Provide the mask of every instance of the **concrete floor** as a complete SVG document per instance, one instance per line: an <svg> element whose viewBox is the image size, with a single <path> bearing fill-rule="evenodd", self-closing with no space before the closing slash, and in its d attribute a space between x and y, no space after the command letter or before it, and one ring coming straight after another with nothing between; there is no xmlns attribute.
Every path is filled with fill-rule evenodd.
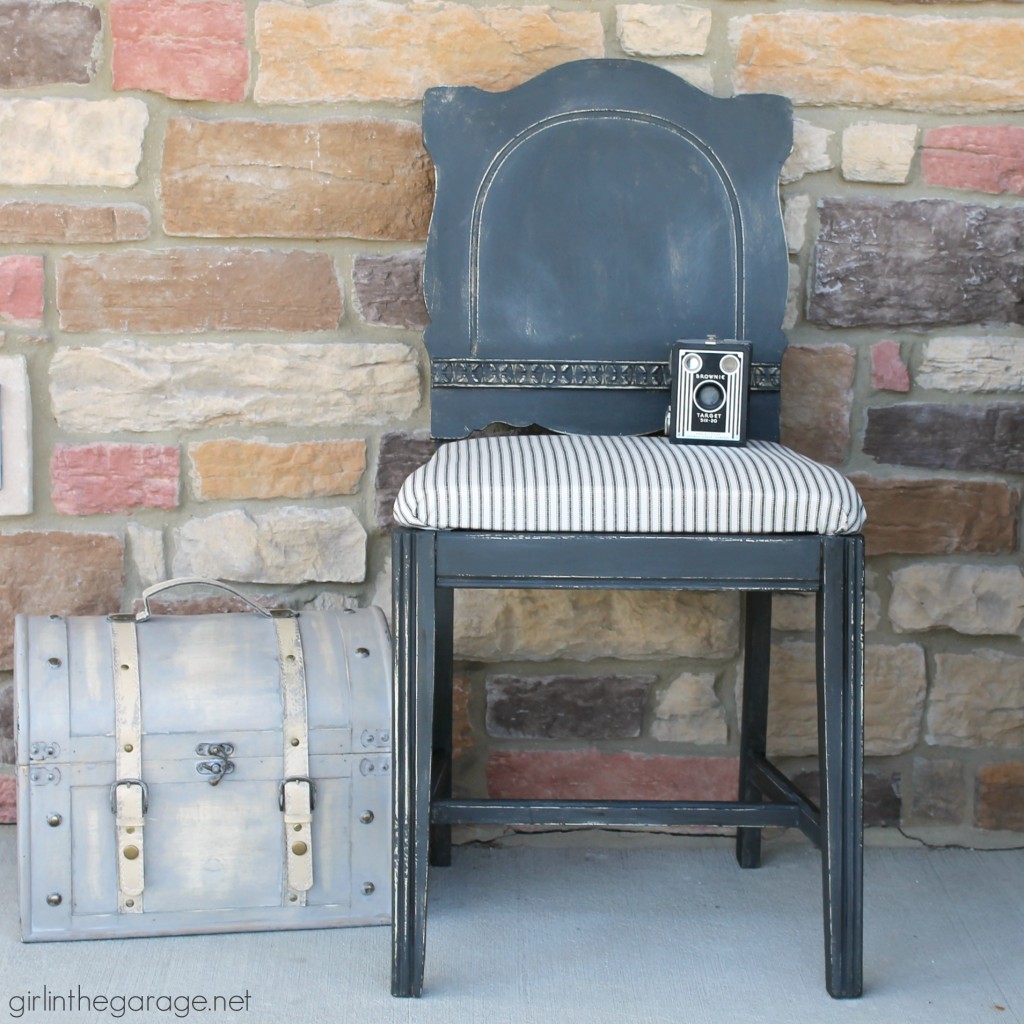
<svg viewBox="0 0 1024 1024"><path fill-rule="evenodd" d="M389 930L383 928L22 945L18 939L15 829L0 826L0 1020L83 1022L193 1020L258 1024L420 1024L831 1024L1024 1024L1024 852L868 847L866 858L867 899L865 965L866 993L859 1001L834 1002L823 992L818 857L804 842L769 842L761 870L744 872L734 865L731 840L633 837L595 833L560 846L469 847L456 850L453 867L432 874L426 993L421 1000L393 1000L389 994ZM128 1011L117 1019L110 1011L17 1012L26 996L42 996L44 986L51 993L169 997L248 995L248 1009L225 1012Z"/></svg>

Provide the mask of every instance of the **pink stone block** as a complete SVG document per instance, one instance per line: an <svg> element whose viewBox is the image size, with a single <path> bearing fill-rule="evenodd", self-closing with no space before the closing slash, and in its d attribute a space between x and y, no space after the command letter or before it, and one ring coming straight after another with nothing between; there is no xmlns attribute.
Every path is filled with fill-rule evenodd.
<svg viewBox="0 0 1024 1024"><path fill-rule="evenodd" d="M178 447L153 444L111 444L97 443L80 446L57 445L54 449L50 465L52 489L51 494L55 509L64 515L85 515L123 512L138 508L174 508L178 503L180 464Z"/></svg>
<svg viewBox="0 0 1024 1024"><path fill-rule="evenodd" d="M0 257L0 322L34 326L42 324L44 275L42 257L16 255Z"/></svg>
<svg viewBox="0 0 1024 1024"><path fill-rule="evenodd" d="M899 392L908 392L910 388L909 372L901 357L899 344L894 341L886 340L871 346L871 363L872 385L875 389Z"/></svg>
<svg viewBox="0 0 1024 1024"><path fill-rule="evenodd" d="M510 799L557 799L736 800L738 790L738 761L734 758L679 757L633 753L610 753L590 749L551 751L496 751L490 755L487 771L489 797Z"/></svg>
<svg viewBox="0 0 1024 1024"><path fill-rule="evenodd" d="M113 70L114 88L119 90L136 89L161 93L176 99L239 102L245 98L249 76L249 51L246 45L246 16L244 0L111 0L109 13L113 45Z"/></svg>
<svg viewBox="0 0 1024 1024"><path fill-rule="evenodd" d="M926 184L962 189L969 189L992 194L1007 192L1024 195L1024 127L1004 125L1000 126L951 126L930 130L925 136L922 157L922 171Z"/></svg>
<svg viewBox="0 0 1024 1024"><path fill-rule="evenodd" d="M17 820L16 776L0 776L0 824L15 824Z"/></svg>

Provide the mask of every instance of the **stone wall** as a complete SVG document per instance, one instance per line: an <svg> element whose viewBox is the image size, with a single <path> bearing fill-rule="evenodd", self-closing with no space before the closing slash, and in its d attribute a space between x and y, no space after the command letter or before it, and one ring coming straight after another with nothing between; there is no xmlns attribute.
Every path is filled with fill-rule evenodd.
<svg viewBox="0 0 1024 1024"><path fill-rule="evenodd" d="M796 143L782 185L792 264L784 419L786 442L853 475L869 507L868 820L938 840L1005 842L1024 829L1024 584L1018 535L1024 452L1024 7L1017 2L863 0L814 5L727 0L650 4L581 0L562 6L411 0L334 0L313 4L249 0L7 0L0 11L0 427L0 669L10 670L14 613L95 614L131 607L143 586L177 573L220 577L293 607L387 603L390 502L402 476L429 454L421 275L433 180L417 124L423 88L449 82L502 90L566 59L627 55L659 63L714 94L777 90L796 102ZM735 718L741 610L734 596L473 592L458 595L458 785L496 795L617 795L625 778L638 795L726 798L735 791ZM814 786L812 602L793 596L776 601L772 749ZM0 821L13 816L12 687L0 680Z"/></svg>

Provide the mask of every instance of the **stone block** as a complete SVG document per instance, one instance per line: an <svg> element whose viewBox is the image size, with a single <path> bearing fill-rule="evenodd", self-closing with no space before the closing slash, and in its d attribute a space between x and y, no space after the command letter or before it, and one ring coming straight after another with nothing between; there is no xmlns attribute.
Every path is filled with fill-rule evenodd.
<svg viewBox="0 0 1024 1024"><path fill-rule="evenodd" d="M102 25L100 10L91 3L73 2L46 3L35 0L16 0L0 5L0 37L4 44L0 50L0 89L24 89L63 83L85 85L94 77Z"/></svg>
<svg viewBox="0 0 1024 1024"><path fill-rule="evenodd" d="M925 134L922 155L922 172L926 185L973 190L992 194L1011 193L1024 196L1024 127L1013 125L963 125L935 128Z"/></svg>
<svg viewBox="0 0 1024 1024"><path fill-rule="evenodd" d="M966 635L997 635L1024 636L1024 570L1015 565L974 565L954 563L919 563L894 571L891 576L892 590L889 606L889 616L896 632L913 632L947 628Z"/></svg>
<svg viewBox="0 0 1024 1024"><path fill-rule="evenodd" d="M841 12L793 10L741 16L730 21L730 40L735 54L734 84L737 92L766 92L787 94L796 104L889 107L906 110L982 112L1024 108L1024 67L1019 58L1024 48L1024 23L1018 18L905 17L871 12Z"/></svg>
<svg viewBox="0 0 1024 1024"><path fill-rule="evenodd" d="M172 563L172 575L209 577L239 582L294 584L308 582L363 582L366 568L366 533L352 510L344 507L322 508L282 507L267 512L253 513L240 509L192 519L173 531L174 553Z"/></svg>
<svg viewBox="0 0 1024 1024"><path fill-rule="evenodd" d="M865 658L865 752L870 755L892 755L911 750L918 742L926 694L926 668L923 648L916 644L886 645L868 644ZM803 641L788 641L772 645L769 714L769 750L772 755L803 756L817 754L818 725L815 674L815 644Z"/></svg>
<svg viewBox="0 0 1024 1024"><path fill-rule="evenodd" d="M16 777L12 775L0 775L0 824L15 824L17 820L17 788Z"/></svg>
<svg viewBox="0 0 1024 1024"><path fill-rule="evenodd" d="M456 672L453 678L453 758L456 762L470 754L475 749L475 742L470 715L472 688L470 676Z"/></svg>
<svg viewBox="0 0 1024 1024"><path fill-rule="evenodd" d="M389 529L394 526L393 511L394 501L404 481L411 473L429 460L437 449L437 442L428 437L404 433L391 433L383 436L380 441L375 485L376 505L376 523L382 529Z"/></svg>
<svg viewBox="0 0 1024 1024"><path fill-rule="evenodd" d="M353 269L354 301L364 321L385 326L422 330L430 323L423 293L423 279L424 254L421 250L381 256L361 255L356 257Z"/></svg>
<svg viewBox="0 0 1024 1024"><path fill-rule="evenodd" d="M853 404L853 385L856 366L856 351L847 345L831 344L816 347L788 345L783 360L783 380L781 422L783 443L816 460L832 466L845 462L850 440L850 416Z"/></svg>
<svg viewBox="0 0 1024 1024"><path fill-rule="evenodd" d="M63 244L121 242L147 239L150 228L150 214L146 207L135 204L84 204L11 200L0 203L0 244L18 243Z"/></svg>
<svg viewBox="0 0 1024 1024"><path fill-rule="evenodd" d="M788 196L784 198L783 212L784 226L788 249L791 254L799 253L805 246L807 223L810 207L810 196L806 194Z"/></svg>
<svg viewBox="0 0 1024 1024"><path fill-rule="evenodd" d="M656 706L650 732L653 738L660 741L708 745L725 744L728 740L728 727L723 706L715 691L716 677L714 673L696 673L684 672L675 678L662 694Z"/></svg>
<svg viewBox="0 0 1024 1024"><path fill-rule="evenodd" d="M1024 338L1010 337L986 337L950 336L929 339L924 345L922 361L915 374L915 382L918 387L953 392L1024 392Z"/></svg>
<svg viewBox="0 0 1024 1024"><path fill-rule="evenodd" d="M939 653L935 655L935 672L930 694L926 738L929 743L942 746L967 747L1024 747L1024 658L993 650L975 650L969 653Z"/></svg>
<svg viewBox="0 0 1024 1024"><path fill-rule="evenodd" d="M0 155L0 185L30 186L43 185L95 186L127 188L137 184L144 137L149 118L148 108L141 100L124 97L110 100L92 100L69 98L20 98L0 100L0 136L5 140Z"/></svg>
<svg viewBox="0 0 1024 1024"><path fill-rule="evenodd" d="M871 381L874 389L906 393L910 391L910 380L908 368L901 355L899 343L891 340L884 340L871 346Z"/></svg>
<svg viewBox="0 0 1024 1024"><path fill-rule="evenodd" d="M853 474L848 477L857 489L867 509L867 520L863 529L868 555L895 554L1010 553L1017 551L1020 497L1018 490L1003 483L967 480L878 478L863 474Z"/></svg>
<svg viewBox="0 0 1024 1024"><path fill-rule="evenodd" d="M258 103L355 102L388 101L402 103L419 102L426 88L437 85L471 85L494 91L509 89L549 68L574 59L604 56L604 32L598 11L570 11L544 6L474 8L464 4L415 0L402 4L363 0L336 0L312 6L267 1L256 6L255 28L260 67L254 94Z"/></svg>
<svg viewBox="0 0 1024 1024"><path fill-rule="evenodd" d="M335 427L354 423L371 424L407 419L420 404L420 385L416 352L399 343L261 343L183 342L155 344L126 340L85 348L57 349L51 362L51 405L58 424L68 431L103 433L199 429L205 426L246 426Z"/></svg>
<svg viewBox="0 0 1024 1024"><path fill-rule="evenodd" d="M41 326L43 311L44 269L42 257L23 255L0 256L0 323L27 326Z"/></svg>
<svg viewBox="0 0 1024 1024"><path fill-rule="evenodd" d="M828 170L835 165L828 151L829 144L834 132L796 117L793 124L793 148L781 170L780 179L783 184L789 184L799 180L807 174Z"/></svg>
<svg viewBox="0 0 1024 1024"><path fill-rule="evenodd" d="M0 764L15 764L17 759L16 752L15 718L14 711L14 689L13 685L8 684L0 686Z"/></svg>
<svg viewBox="0 0 1024 1024"><path fill-rule="evenodd" d="M616 31L622 49L626 54L658 57L682 55L690 56L701 55L706 52L712 21L712 13L709 9L680 4L655 4L640 3L616 5Z"/></svg>
<svg viewBox="0 0 1024 1024"><path fill-rule="evenodd" d="M2 458L0 462L0 516L25 515L33 511L32 405L26 357L21 355L0 357L0 442L2 446Z"/></svg>
<svg viewBox="0 0 1024 1024"><path fill-rule="evenodd" d="M876 122L860 122L845 128L842 137L842 175L846 180L898 184L908 181L912 162L916 153L917 126L912 124L899 124Z"/></svg>
<svg viewBox="0 0 1024 1024"><path fill-rule="evenodd" d="M1018 402L980 405L950 405L909 403L868 409L863 451L881 463L939 469L1024 473L1024 407Z"/></svg>
<svg viewBox="0 0 1024 1024"><path fill-rule="evenodd" d="M912 760L912 776L913 786L909 804L904 806L904 819L907 824L940 825L954 825L962 823L966 815L966 793L963 765L959 761L948 759L930 759L918 757Z"/></svg>
<svg viewBox="0 0 1024 1024"><path fill-rule="evenodd" d="M128 582L129 592L139 592L168 578L165 555L163 529L151 528L130 520L125 526L125 536L127 547L127 561L133 575Z"/></svg>
<svg viewBox="0 0 1024 1024"><path fill-rule="evenodd" d="M50 462L51 496L56 512L66 515L86 515L122 512L140 508L170 509L178 505L180 463L178 447L155 444L96 443L84 445L55 444Z"/></svg>
<svg viewBox="0 0 1024 1024"><path fill-rule="evenodd" d="M198 500L228 500L323 497L356 493L366 465L366 444L364 439L275 443L234 439L223 439L192 444L188 449L193 493Z"/></svg>
<svg viewBox="0 0 1024 1024"><path fill-rule="evenodd" d="M626 752L616 753L585 749L579 750L492 751L487 766L488 796L499 799L541 799L736 800L738 785L738 761L732 758L677 757Z"/></svg>
<svg viewBox="0 0 1024 1024"><path fill-rule="evenodd" d="M57 268L57 301L62 329L69 331L180 333L210 331L312 331L336 329L344 306L333 261L327 253L296 250L278 251L202 247L148 251L137 249L86 255L63 255Z"/></svg>
<svg viewBox="0 0 1024 1024"><path fill-rule="evenodd" d="M4 582L0 590L0 671L13 669L14 618L17 614L36 615L105 615L119 611L123 576L124 544L119 537L103 534L28 531L0 535L0 577Z"/></svg>
<svg viewBox="0 0 1024 1024"><path fill-rule="evenodd" d="M605 740L636 737L640 735L647 697L655 676L628 677L608 675L585 677L568 676L528 677L497 675L486 680L486 727L489 735L500 738Z"/></svg>
<svg viewBox="0 0 1024 1024"><path fill-rule="evenodd" d="M556 658L585 661L608 657L630 660L683 657L726 658L737 653L739 632L739 605L735 594L719 593L581 590L457 590L455 596L455 656L472 661L540 661Z"/></svg>
<svg viewBox="0 0 1024 1024"><path fill-rule="evenodd" d="M358 238L372 240L417 240L425 238L433 201L433 167L423 146L421 127L410 122L377 118L320 120L293 123L240 120L207 121L194 118L174 118L168 123L161 175L164 224L167 234L210 237Z"/></svg>
<svg viewBox="0 0 1024 1024"><path fill-rule="evenodd" d="M114 88L118 90L136 89L160 93L178 100L204 100L216 102L239 102L245 98L249 76L249 51L247 45L247 20L245 0L110 0L109 17L113 45L112 62Z"/></svg>
<svg viewBox="0 0 1024 1024"><path fill-rule="evenodd" d="M1024 762L1017 761L985 765L979 768L976 779L975 823L979 828L987 830L1007 830L1024 832Z"/></svg>
<svg viewBox="0 0 1024 1024"><path fill-rule="evenodd" d="M891 827L899 825L902 817L902 777L899 772L889 773L880 773L869 769L864 771L863 786L864 807L863 822L866 827ZM820 801L820 776L817 769L795 773L792 777L793 782L802 792L815 802Z"/></svg>
<svg viewBox="0 0 1024 1024"><path fill-rule="evenodd" d="M827 198L818 203L820 228L808 283L808 320L833 327L876 326L952 325L979 322L1024 323L1024 306L1019 298L1024 290L1024 252L1018 244L1024 227L1024 209L970 205L942 199L891 201L875 197Z"/></svg>

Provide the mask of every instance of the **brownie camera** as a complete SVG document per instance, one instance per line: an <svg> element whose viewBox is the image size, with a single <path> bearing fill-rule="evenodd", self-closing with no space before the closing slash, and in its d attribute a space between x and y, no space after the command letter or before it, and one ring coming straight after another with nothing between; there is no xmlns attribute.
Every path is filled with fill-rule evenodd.
<svg viewBox="0 0 1024 1024"><path fill-rule="evenodd" d="M710 336L706 341L685 340L676 342L672 348L671 361L672 387L667 430L668 438L674 442L731 445L745 444L751 356L751 343L733 340L720 341Z"/></svg>

